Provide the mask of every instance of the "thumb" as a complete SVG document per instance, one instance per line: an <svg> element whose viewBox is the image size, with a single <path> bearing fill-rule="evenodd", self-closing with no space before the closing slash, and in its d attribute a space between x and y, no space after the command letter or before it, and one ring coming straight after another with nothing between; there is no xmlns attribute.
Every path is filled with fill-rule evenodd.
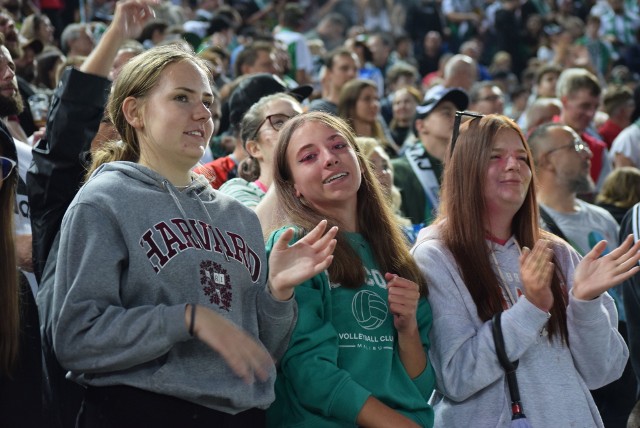
<svg viewBox="0 0 640 428"><path fill-rule="evenodd" d="M288 243L293 237L294 233L294 229L293 228L289 228L283 232L276 242L273 247L274 250L281 251L285 250L289 247Z"/></svg>
<svg viewBox="0 0 640 428"><path fill-rule="evenodd" d="M601 241L600 241L593 247L591 251L584 256L585 260L587 258L593 260L595 260L599 258L607 247L607 241L603 240Z"/></svg>

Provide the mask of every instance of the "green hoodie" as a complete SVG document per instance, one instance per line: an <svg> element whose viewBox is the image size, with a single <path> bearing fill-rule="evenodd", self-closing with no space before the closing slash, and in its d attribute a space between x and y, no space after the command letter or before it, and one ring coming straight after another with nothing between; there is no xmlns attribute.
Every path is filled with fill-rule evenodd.
<svg viewBox="0 0 640 428"><path fill-rule="evenodd" d="M433 427L433 410L427 402L435 387L435 376L431 363L415 380L409 377L399 357L396 332L393 322L393 315L389 313L387 286L383 273L379 270L368 242L358 233L344 233L361 259L366 271L366 282L356 289L347 288L330 282L328 274L324 272L301 284L294 291L299 310L298 321L285 354L280 363L276 384L276 400L268 410L268 427L354 427L359 413L368 397L372 396L423 426ZM420 299L417 316L420 333L425 352L429 349L428 335L432 322L431 309L426 299ZM267 243L268 254L284 228L272 234Z"/></svg>

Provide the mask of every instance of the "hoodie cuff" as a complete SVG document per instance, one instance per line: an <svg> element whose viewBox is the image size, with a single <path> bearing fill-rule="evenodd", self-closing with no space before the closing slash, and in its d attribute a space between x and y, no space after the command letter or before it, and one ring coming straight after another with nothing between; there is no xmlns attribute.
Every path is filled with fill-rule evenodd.
<svg viewBox="0 0 640 428"><path fill-rule="evenodd" d="M604 293L592 300L583 300L576 298L570 289L569 296L569 304L567 309L571 311L573 318L581 323L592 323L597 322L605 311L603 306L606 299L613 299L606 293Z"/></svg>
<svg viewBox="0 0 640 428"><path fill-rule="evenodd" d="M163 319L165 320L165 330L168 338L171 343L176 343L192 339L189 333L188 327L185 322L185 318L186 304L170 306L166 307Z"/></svg>

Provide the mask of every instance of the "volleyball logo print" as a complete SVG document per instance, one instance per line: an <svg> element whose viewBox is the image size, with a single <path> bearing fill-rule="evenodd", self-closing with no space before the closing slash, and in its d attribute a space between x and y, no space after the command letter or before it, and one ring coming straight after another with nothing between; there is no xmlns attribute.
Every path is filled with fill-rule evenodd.
<svg viewBox="0 0 640 428"><path fill-rule="evenodd" d="M378 294L368 290L362 290L355 295L352 301L352 311L356 320L361 327L367 330L372 330L381 326L387 318L388 312L387 302L381 298Z"/></svg>

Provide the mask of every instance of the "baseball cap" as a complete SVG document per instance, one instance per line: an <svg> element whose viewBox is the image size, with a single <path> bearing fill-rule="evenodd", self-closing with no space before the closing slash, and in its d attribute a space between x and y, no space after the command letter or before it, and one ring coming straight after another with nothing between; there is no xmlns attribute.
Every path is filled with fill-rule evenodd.
<svg viewBox="0 0 640 428"><path fill-rule="evenodd" d="M40 54L43 51L44 47L43 43L38 39L25 39L21 37L19 37L20 44L23 50L26 49L31 49L34 53L36 55Z"/></svg>
<svg viewBox="0 0 640 428"><path fill-rule="evenodd" d="M427 92L423 101L416 109L416 118L423 118L429 115L436 106L443 101L451 101L460 112L467 109L469 102L469 97L463 89L459 88L447 88L441 87Z"/></svg>
<svg viewBox="0 0 640 428"><path fill-rule="evenodd" d="M269 73L256 73L245 78L236 88L232 93L229 99L229 119L230 123L239 123L250 108L263 97L269 95L282 92L288 93L300 102L310 96L313 90L311 86L305 84L289 90L283 80L277 76Z"/></svg>

